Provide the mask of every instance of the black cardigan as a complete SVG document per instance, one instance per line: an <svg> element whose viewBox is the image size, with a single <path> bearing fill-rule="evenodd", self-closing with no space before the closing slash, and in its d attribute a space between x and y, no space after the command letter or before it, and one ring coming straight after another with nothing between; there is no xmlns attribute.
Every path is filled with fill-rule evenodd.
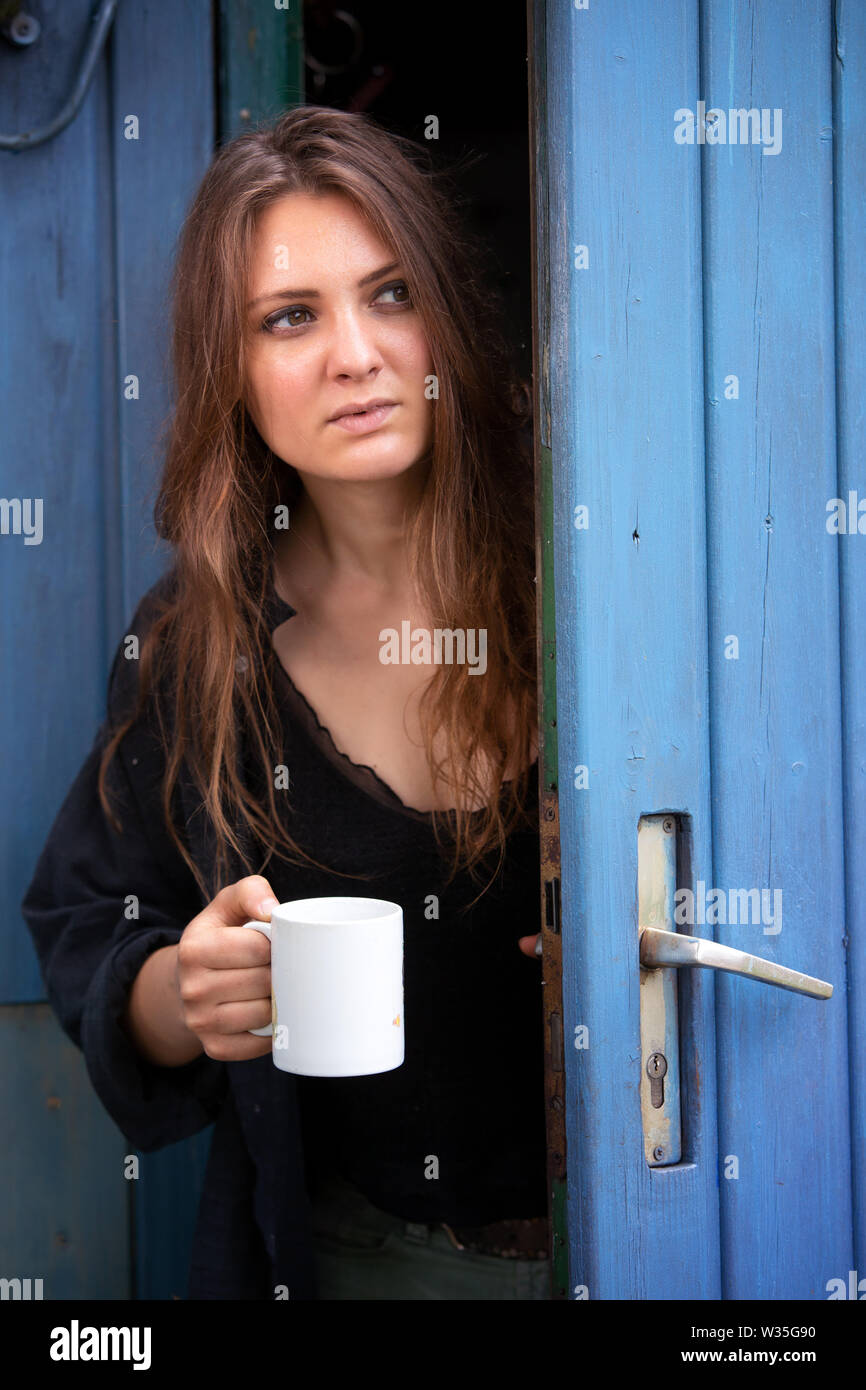
<svg viewBox="0 0 866 1390"><path fill-rule="evenodd" d="M176 790L172 817L212 890L204 898L164 826L159 796L165 758L149 715L134 725L109 768L109 785L124 828L119 836L104 817L95 782L105 736L136 696L137 662L125 659L120 643L109 678L107 717L52 826L21 908L37 949L50 1003L69 1037L83 1051L92 1085L129 1143L146 1153L185 1138L215 1122L193 1248L188 1296L212 1299L273 1299L276 1285L285 1285L292 1300L316 1299L304 1116L323 1098L361 1166L354 1172L344 1154L334 1162L375 1201L414 1219L440 1218L469 1224L511 1216L541 1215L546 1211L540 973L538 963L519 954L516 938L538 930L537 834L516 832L523 856L511 855L517 879L481 899L485 923L508 902L514 920L497 945L476 931L474 952L468 936L465 966L449 944L452 994L463 985L491 1049L490 1065L470 1099L488 1130L504 1115L517 1136L512 1147L497 1135L495 1151L505 1148L498 1207L494 1185L484 1210L478 1178L437 1182L435 1201L407 1183L376 1159L365 1169L362 1136L378 1101L380 1130L410 1134L409 1096L420 1095L431 1108L446 1088L435 1141L421 1128L415 1146L458 1153L470 1110L450 1106L456 1066L468 1073L474 1058L454 1055L435 1073L430 1054L466 1045L462 1033L432 1013L430 990L444 988L432 956L411 970L409 903L439 884L428 815L408 808L371 770L358 767L339 753L273 655L272 674L292 715L293 765L314 791L290 829L315 857L349 871L375 866L384 876L371 885L276 861L262 869L281 901L329 893L385 897L403 903L406 932L406 1063L382 1078L310 1079L279 1071L269 1056L228 1064L203 1056L177 1069L152 1065L137 1052L121 1023L132 984L147 956L164 945L177 944L184 927L216 893L212 829L196 811L200 799L183 775ZM128 631L144 636L151 598L174 580L172 570L141 600ZM266 615L269 633L296 611L279 599L270 582ZM129 894L138 898L138 917L125 915ZM458 878L457 895L474 896Z"/></svg>

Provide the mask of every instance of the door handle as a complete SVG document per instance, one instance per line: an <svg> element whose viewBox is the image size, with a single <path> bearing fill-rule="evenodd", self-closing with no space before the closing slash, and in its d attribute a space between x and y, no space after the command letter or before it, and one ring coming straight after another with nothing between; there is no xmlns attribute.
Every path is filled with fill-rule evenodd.
<svg viewBox="0 0 866 1390"><path fill-rule="evenodd" d="M727 945L675 931L674 908L677 888L676 817L670 813L641 816L638 825L638 916L640 983L640 1097L645 1159L652 1168L680 1162L682 1156L677 975L681 968L705 968L723 971L817 999L829 999L834 991L830 983Z"/></svg>
<svg viewBox="0 0 866 1390"><path fill-rule="evenodd" d="M826 999L832 996L833 986L827 982L773 962L711 940L681 934L651 927L641 927L640 932L640 964L646 968L671 967L691 967L715 969L747 977L760 982L816 998Z"/></svg>

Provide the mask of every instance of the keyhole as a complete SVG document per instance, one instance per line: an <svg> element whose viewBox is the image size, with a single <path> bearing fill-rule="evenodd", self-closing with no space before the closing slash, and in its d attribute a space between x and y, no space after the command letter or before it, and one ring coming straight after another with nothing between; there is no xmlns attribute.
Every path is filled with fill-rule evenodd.
<svg viewBox="0 0 866 1390"><path fill-rule="evenodd" d="M653 1108L661 1108L664 1100L664 1077L667 1071L667 1060L662 1052L653 1052L647 1060L646 1071L650 1080L651 1094L651 1104Z"/></svg>

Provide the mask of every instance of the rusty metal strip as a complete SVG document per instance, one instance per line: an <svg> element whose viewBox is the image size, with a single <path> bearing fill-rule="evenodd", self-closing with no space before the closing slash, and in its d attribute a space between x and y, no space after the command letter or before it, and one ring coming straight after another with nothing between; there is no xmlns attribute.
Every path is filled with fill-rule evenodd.
<svg viewBox="0 0 866 1390"><path fill-rule="evenodd" d="M529 56L529 87L531 226L533 287L532 356L534 367L534 440L538 673L539 691L539 789L541 876L540 884L543 952L542 966L549 1215L552 1235L552 1298L566 1299L569 1288L567 1210L565 1093L560 906L561 877L558 790L558 740L557 733L555 594L553 551L553 465L549 387L548 204L546 134L544 114L546 55L546 0L527 0L527 40Z"/></svg>

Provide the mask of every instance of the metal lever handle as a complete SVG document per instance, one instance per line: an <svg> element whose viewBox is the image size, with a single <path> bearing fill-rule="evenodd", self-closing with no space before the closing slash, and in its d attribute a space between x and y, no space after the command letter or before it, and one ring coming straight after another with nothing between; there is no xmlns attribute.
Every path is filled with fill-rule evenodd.
<svg viewBox="0 0 866 1390"><path fill-rule="evenodd" d="M827 982L734 948L708 940L651 927L640 927L639 932L640 962L644 968L671 967L695 967L716 969L748 977L760 982L816 998L827 999L832 996L833 986Z"/></svg>
<svg viewBox="0 0 866 1390"><path fill-rule="evenodd" d="M83 101L91 81L98 60L112 23L118 0L101 0L98 10L91 20L91 30L72 90L64 105L56 116L42 127L13 134L0 134L0 150L19 151L45 143L64 129L71 123Z"/></svg>

